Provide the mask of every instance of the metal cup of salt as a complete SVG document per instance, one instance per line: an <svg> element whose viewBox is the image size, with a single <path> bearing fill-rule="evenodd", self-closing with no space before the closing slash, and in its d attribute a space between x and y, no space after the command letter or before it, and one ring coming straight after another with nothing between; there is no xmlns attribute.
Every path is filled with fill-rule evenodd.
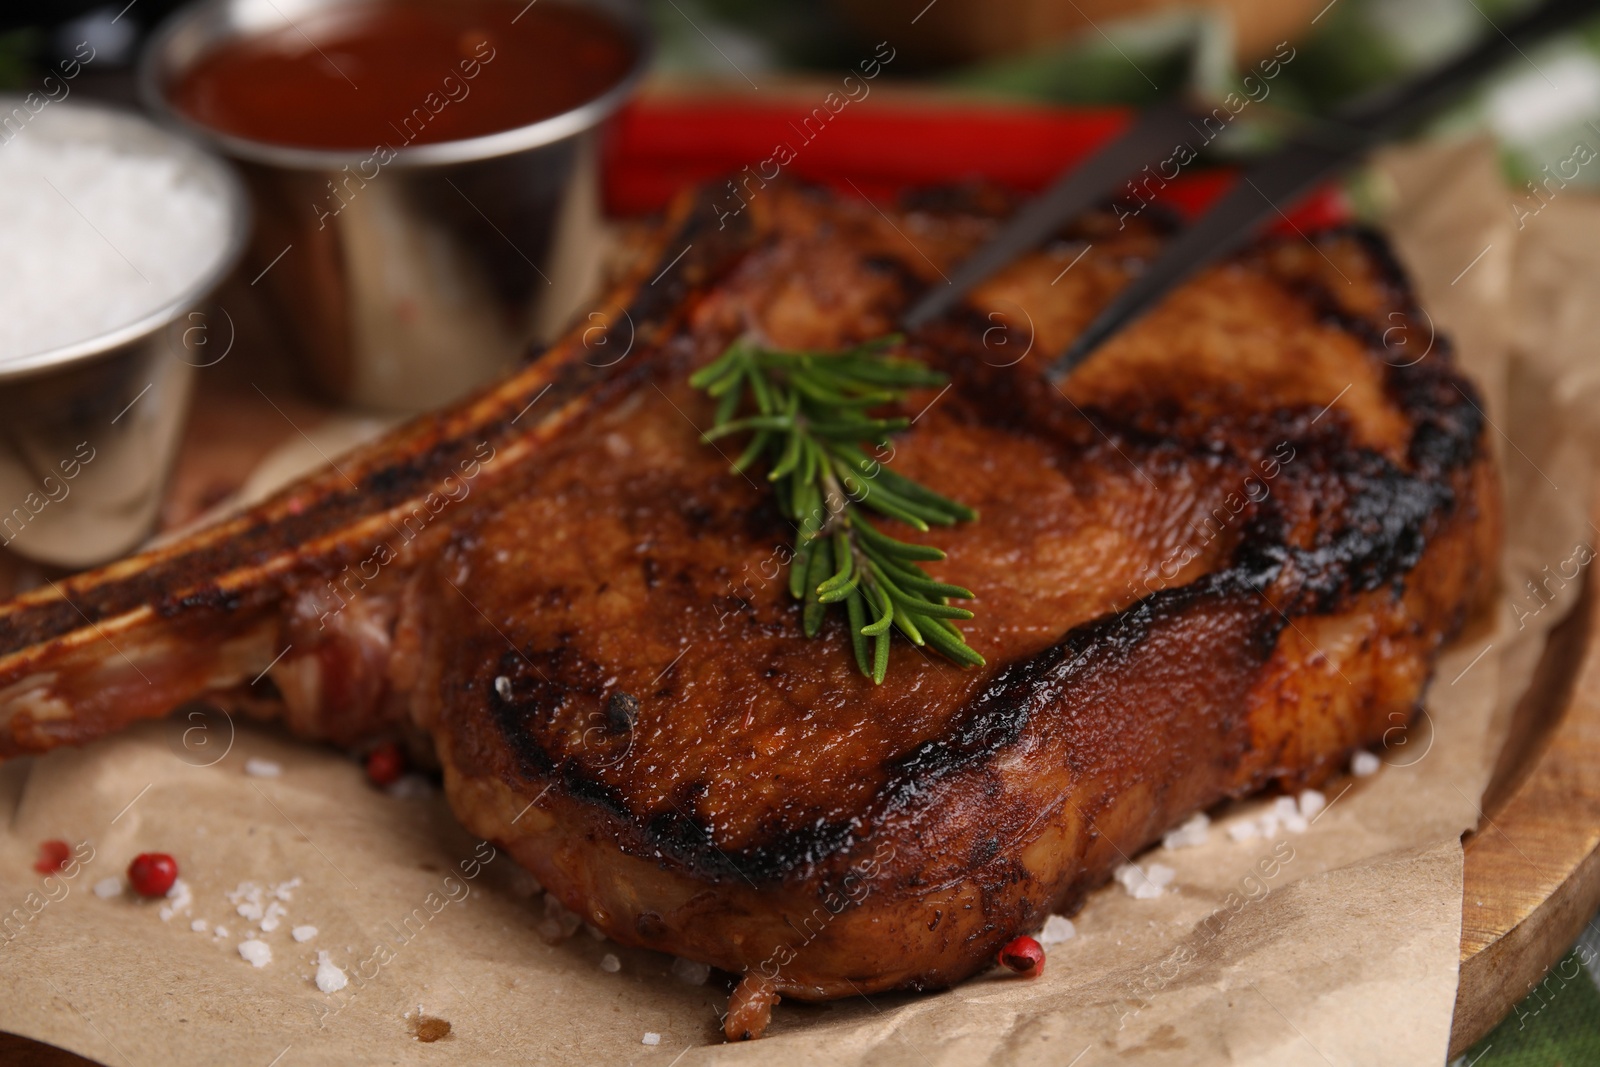
<svg viewBox="0 0 1600 1067"><path fill-rule="evenodd" d="M600 277L599 127L628 98L648 64L652 45L647 23L627 0L568 0L601 15L632 51L624 76L599 95L560 113L517 127L457 140L406 143L411 101L396 107L398 148L331 149L299 147L241 136L202 123L173 103L173 91L198 64L234 42L292 29L314 44L301 28L314 18L373 9L373 0L202 0L178 11L152 37L141 60L138 91L154 114L203 138L237 163L251 193L257 221L249 264L320 393L335 402L395 411L427 411L495 378L559 332L590 297Z"/></svg>
<svg viewBox="0 0 1600 1067"><path fill-rule="evenodd" d="M186 417L195 368L214 361L228 339L210 336L210 326L190 317L235 264L248 231L248 207L242 188L226 165L193 144L132 113L70 101L49 103L36 96L0 96L0 225L7 233L7 263L0 266L0 281L9 291L7 320L0 324L0 546L34 561L75 568L101 563L133 550L152 532ZM162 218L192 223L180 236Z"/></svg>

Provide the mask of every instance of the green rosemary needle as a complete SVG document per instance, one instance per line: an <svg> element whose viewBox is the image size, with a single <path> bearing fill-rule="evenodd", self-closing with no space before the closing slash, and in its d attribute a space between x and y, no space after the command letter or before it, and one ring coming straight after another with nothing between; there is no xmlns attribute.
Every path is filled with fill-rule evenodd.
<svg viewBox="0 0 1600 1067"><path fill-rule="evenodd" d="M702 436L706 442L746 432L751 438L732 466L740 471L765 458L781 510L798 527L789 572L790 594L803 601L802 624L807 637L817 635L829 605L843 603L856 660L861 672L880 684L888 668L890 629L897 629L917 646L929 646L960 665L983 665L984 659L968 645L954 622L973 618L972 612L948 601L974 597L966 588L933 580L918 564L945 558L941 549L894 539L867 521L867 509L925 532L931 526L977 519L977 512L887 468L863 449L863 442L885 448L889 435L910 426L906 417L874 417L872 410L902 401L909 389L944 384L945 377L916 361L886 354L901 338L891 335L839 352L779 351L761 348L748 339L736 340L720 358L691 376L690 384L718 400L712 428Z"/></svg>

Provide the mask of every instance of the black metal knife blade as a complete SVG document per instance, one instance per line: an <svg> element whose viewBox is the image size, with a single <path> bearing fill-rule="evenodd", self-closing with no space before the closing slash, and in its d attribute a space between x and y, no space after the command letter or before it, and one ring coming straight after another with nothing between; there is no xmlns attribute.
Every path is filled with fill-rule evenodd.
<svg viewBox="0 0 1600 1067"><path fill-rule="evenodd" d="M1192 133L1189 110L1177 102L1164 102L1144 110L1130 128L1061 176L1046 191L1030 199L979 250L959 264L945 285L930 287L902 317L903 328L914 330L945 312L977 285L1007 264L1039 244L1064 223L1104 198L1122 181L1171 154L1178 142Z"/></svg>

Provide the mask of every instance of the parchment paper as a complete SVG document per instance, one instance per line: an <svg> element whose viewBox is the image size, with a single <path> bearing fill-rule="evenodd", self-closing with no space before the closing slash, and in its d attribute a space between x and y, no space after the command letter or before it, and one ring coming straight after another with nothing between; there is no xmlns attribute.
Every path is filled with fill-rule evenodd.
<svg viewBox="0 0 1600 1067"><path fill-rule="evenodd" d="M109 1064L570 1063L920 1065L1002 1062L1197 1064L1442 1064L1446 1053L1456 981L1462 890L1461 833L1479 822L1478 804L1512 703L1525 686L1546 632L1572 604L1576 581L1529 600L1523 584L1593 544L1587 509L1594 442L1576 417L1600 386L1590 349L1600 314L1587 298L1600 274L1600 208L1566 191L1519 231L1487 148L1464 144L1403 151L1381 160L1379 185L1401 256L1421 287L1422 301L1485 389L1510 496L1505 590L1494 616L1477 621L1441 661L1421 722L1395 731L1376 776L1332 782L1328 807L1304 833L1234 842L1224 828L1264 808L1257 800L1224 812L1205 845L1146 855L1177 870L1173 888L1157 899L1134 899L1115 884L1094 895L1076 919L1077 937L1051 948L1044 977L1031 981L990 973L946 993L779 1007L768 1038L749 1046L718 1043L723 988L674 978L670 958L577 936L548 945L538 931L546 910L527 877L459 830L436 792L391 797L372 789L348 758L241 722L181 718L0 770L0 967L0 1027L66 1047ZM147 848L177 855L193 902L164 920L161 904L90 892ZM258 932L274 959L256 969L236 949L260 925L225 895L252 881L286 911L273 931ZM30 870L39 841L87 842L71 872L46 881ZM324 994L314 982L319 951L348 974L346 989ZM451 1022L449 1037L427 1044L412 1036L418 1012ZM280 777L246 776L247 757L279 762ZM314 924L317 933L300 943L289 931Z"/></svg>

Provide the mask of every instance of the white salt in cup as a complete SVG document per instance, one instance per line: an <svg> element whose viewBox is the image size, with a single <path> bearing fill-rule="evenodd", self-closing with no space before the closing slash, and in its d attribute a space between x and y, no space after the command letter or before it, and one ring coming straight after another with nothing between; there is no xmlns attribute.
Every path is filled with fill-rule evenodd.
<svg viewBox="0 0 1600 1067"><path fill-rule="evenodd" d="M189 271L139 272L136 262L156 249L111 248L142 279L132 299L118 288L127 279L91 277L71 307L50 307L45 300L33 300L12 313L49 315L37 336L55 335L59 341L36 350L0 352L0 525L0 545L32 560L68 567L91 566L127 553L151 534L183 426L196 367L213 362L226 337L201 336L187 315L200 306L238 259L248 231L248 207L241 186L226 165L191 142L130 112L72 102L42 104L36 99L0 95L0 151L67 152L86 144L114 150L118 159L162 159L175 163L183 184L174 195L206 198L220 209L220 224L206 229L208 243ZM47 169L0 191L7 197L39 197L33 207L62 218L61 200L101 239L120 231L106 221L108 211L152 211L139 189L128 187L126 206L100 195L87 211L72 202L74 182L58 170L53 182ZM48 242L20 251L48 255ZM105 322L106 305L114 303L120 314ZM89 272L91 264L70 265Z"/></svg>

